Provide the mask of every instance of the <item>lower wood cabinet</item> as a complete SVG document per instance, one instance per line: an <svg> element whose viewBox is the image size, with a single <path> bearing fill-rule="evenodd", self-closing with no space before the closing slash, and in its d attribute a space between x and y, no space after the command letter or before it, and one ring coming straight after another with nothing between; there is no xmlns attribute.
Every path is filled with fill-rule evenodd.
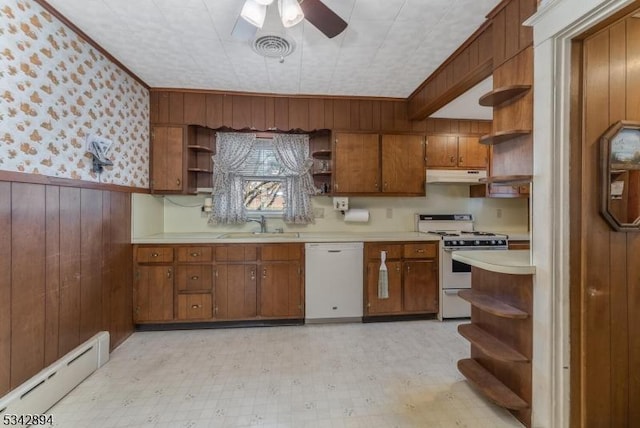
<svg viewBox="0 0 640 428"><path fill-rule="evenodd" d="M365 243L366 286L365 297L365 316L401 315L438 313L438 244L431 242L417 242L415 243ZM387 257L385 264L387 268L388 286L388 298L379 298L378 293L378 285L381 262L381 251L386 251Z"/></svg>
<svg viewBox="0 0 640 428"><path fill-rule="evenodd" d="M302 244L217 244L193 246L183 245L136 245L134 251L135 264L134 321L140 324L148 323L271 319L303 319L303 295L304 284L302 268L304 255Z"/></svg>
<svg viewBox="0 0 640 428"><path fill-rule="evenodd" d="M222 320L247 319L255 318L257 315L257 265L255 264L223 264L217 265L215 313L215 317Z"/></svg>
<svg viewBox="0 0 640 428"><path fill-rule="evenodd" d="M140 265L135 270L134 293L134 321L137 323L170 321L174 319L174 271L173 266L161 265L158 266Z"/></svg>

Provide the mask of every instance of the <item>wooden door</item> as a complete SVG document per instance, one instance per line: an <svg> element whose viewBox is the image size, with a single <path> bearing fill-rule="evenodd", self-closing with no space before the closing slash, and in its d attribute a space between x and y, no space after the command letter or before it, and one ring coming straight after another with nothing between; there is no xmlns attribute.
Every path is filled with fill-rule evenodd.
<svg viewBox="0 0 640 428"><path fill-rule="evenodd" d="M175 127L155 126L152 131L152 151L151 174L152 174L151 187L153 191L167 191L174 192L183 190L184 158L184 131L182 127Z"/></svg>
<svg viewBox="0 0 640 428"><path fill-rule="evenodd" d="M457 137L451 136L432 135L427 137L426 154L426 163L427 167L456 167L458 162L458 148Z"/></svg>
<svg viewBox="0 0 640 428"><path fill-rule="evenodd" d="M416 135L383 135L381 147L382 165L382 191L389 193L424 194L425 188L425 157L424 140L422 136Z"/></svg>
<svg viewBox="0 0 640 428"><path fill-rule="evenodd" d="M281 262L274 262L272 263L262 263L260 267L260 316L264 317L287 318L302 318L303 314L302 309L302 289L303 285L302 281L300 265L298 262L291 262L287 263Z"/></svg>
<svg viewBox="0 0 640 428"><path fill-rule="evenodd" d="M215 292L215 317L219 319L251 319L257 316L257 264L218 264Z"/></svg>
<svg viewBox="0 0 640 428"><path fill-rule="evenodd" d="M380 260L370 260L367 264L366 292L367 300L365 307L366 315L373 315L397 314L402 312L402 282L401 261L385 261L388 271L388 291L389 297L381 300L378 296L378 287Z"/></svg>
<svg viewBox="0 0 640 428"><path fill-rule="evenodd" d="M136 322L169 321L174 320L174 303L173 298L174 294L173 287L174 275L172 266L137 266L136 281L134 287L134 319Z"/></svg>
<svg viewBox="0 0 640 428"><path fill-rule="evenodd" d="M437 260L408 261L403 262L404 273L403 290L403 312L438 313L438 300L437 296L438 286L438 275Z"/></svg>
<svg viewBox="0 0 640 428"><path fill-rule="evenodd" d="M479 138L474 136L470 136L466 137L458 137L458 166L465 168L486 168L488 159L488 146L479 143Z"/></svg>
<svg viewBox="0 0 640 428"><path fill-rule="evenodd" d="M338 133L335 140L334 149L334 193L372 193L380 191L380 162L379 139L378 134L360 134Z"/></svg>

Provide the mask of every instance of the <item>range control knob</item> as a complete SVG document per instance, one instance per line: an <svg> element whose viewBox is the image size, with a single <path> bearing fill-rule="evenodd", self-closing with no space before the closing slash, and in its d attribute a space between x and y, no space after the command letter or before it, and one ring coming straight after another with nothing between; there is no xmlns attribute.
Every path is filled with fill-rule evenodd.
<svg viewBox="0 0 640 428"><path fill-rule="evenodd" d="M473 243L476 245L480 245L480 241L478 240L477 240Z"/></svg>
<svg viewBox="0 0 640 428"><path fill-rule="evenodd" d="M494 240L492 240L491 243L492 245L496 245L496 241Z"/></svg>

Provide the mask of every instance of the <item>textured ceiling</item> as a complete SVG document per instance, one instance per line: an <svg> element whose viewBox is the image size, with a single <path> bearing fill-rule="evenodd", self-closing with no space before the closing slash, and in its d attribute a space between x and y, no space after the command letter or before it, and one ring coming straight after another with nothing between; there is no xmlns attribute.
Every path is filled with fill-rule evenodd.
<svg viewBox="0 0 640 428"><path fill-rule="evenodd" d="M324 0L325 4L348 22L347 30L330 40L307 21L285 31L296 42L296 49L282 64L277 59L265 58L254 53L248 43L232 39L231 32L245 0L48 0L48 2L152 87L192 88L263 93L401 97L407 97L458 47L484 22L485 16L500 0Z"/></svg>

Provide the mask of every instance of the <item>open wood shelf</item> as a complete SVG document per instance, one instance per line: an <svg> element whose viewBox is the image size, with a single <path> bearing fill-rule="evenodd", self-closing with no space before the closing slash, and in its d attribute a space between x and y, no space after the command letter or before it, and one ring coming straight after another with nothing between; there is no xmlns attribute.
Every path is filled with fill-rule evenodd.
<svg viewBox="0 0 640 428"><path fill-rule="evenodd" d="M313 172L312 175L315 176L319 176L317 177L324 176L330 176L332 175L332 171L320 171L316 172Z"/></svg>
<svg viewBox="0 0 640 428"><path fill-rule="evenodd" d="M533 178L532 175L511 175L507 176L495 176L479 179L480 183L497 184L513 185L524 184L530 184Z"/></svg>
<svg viewBox="0 0 640 428"><path fill-rule="evenodd" d="M501 131L490 134L485 135L480 137L479 144L491 145L503 143L505 142L524 135L529 135L532 131L529 129L515 129L513 130L509 130Z"/></svg>
<svg viewBox="0 0 640 428"><path fill-rule="evenodd" d="M331 159L332 155L332 151L330 150L317 150L312 153L312 157L316 159L322 159L326 160L327 159Z"/></svg>
<svg viewBox="0 0 640 428"><path fill-rule="evenodd" d="M496 404L502 407L513 410L521 410L528 409L529 405L520 397L512 391L477 362L472 359L463 359L458 361L457 366L459 371L479 390L488 398Z"/></svg>
<svg viewBox="0 0 640 428"><path fill-rule="evenodd" d="M212 148L204 146L198 145L189 145L186 147L190 150L196 151L199 152L206 152L213 153L214 151Z"/></svg>
<svg viewBox="0 0 640 428"><path fill-rule="evenodd" d="M463 324L458 326L458 332L485 354L490 357L500 361L511 362L529 362L528 358L519 352L512 348L474 324Z"/></svg>
<svg viewBox="0 0 640 428"><path fill-rule="evenodd" d="M483 96L479 99L479 103L481 106L492 107L497 106L501 104L515 99L524 94L531 89L531 85L510 85L494 89Z"/></svg>
<svg viewBox="0 0 640 428"><path fill-rule="evenodd" d="M502 318L519 319L525 319L529 317L529 314L488 295L470 289L458 291L458 295L463 299L467 301L472 305L486 312Z"/></svg>

